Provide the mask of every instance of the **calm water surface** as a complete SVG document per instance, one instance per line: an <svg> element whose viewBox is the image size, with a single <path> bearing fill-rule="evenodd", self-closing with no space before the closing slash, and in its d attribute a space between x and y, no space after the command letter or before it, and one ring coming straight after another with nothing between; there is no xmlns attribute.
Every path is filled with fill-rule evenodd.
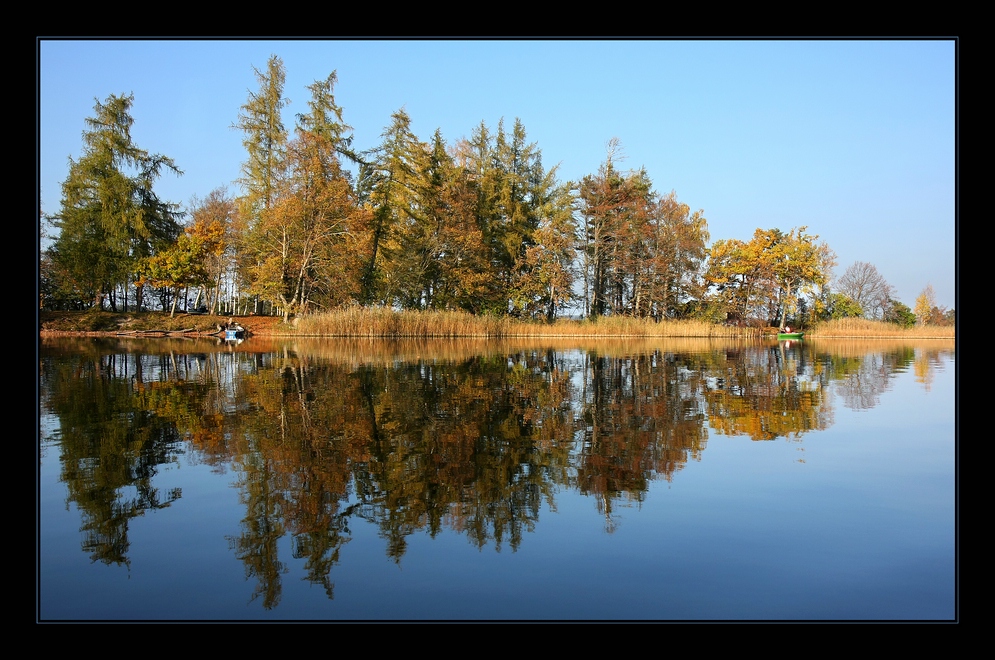
<svg viewBox="0 0 995 660"><path fill-rule="evenodd" d="M661 620L949 620L955 618L955 352L953 342L716 343L703 340L495 342L247 341L234 345L205 340L44 339L40 348L39 619L44 620L450 619Z"/></svg>

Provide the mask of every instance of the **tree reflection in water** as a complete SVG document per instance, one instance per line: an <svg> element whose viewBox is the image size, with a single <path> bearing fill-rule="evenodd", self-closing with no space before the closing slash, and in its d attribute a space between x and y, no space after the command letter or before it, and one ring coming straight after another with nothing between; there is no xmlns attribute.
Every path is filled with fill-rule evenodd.
<svg viewBox="0 0 995 660"><path fill-rule="evenodd" d="M721 435L745 435L755 440L794 439L832 425L834 390L849 409L873 407L894 373L915 367L918 381L928 387L939 353L950 348L841 344L820 350L817 343L767 345L670 342L663 346L604 342L540 347L507 343L449 342L288 344L258 352L208 343L132 342L43 342L41 350L42 405L60 419L61 478L81 514L82 548L97 562L128 564L128 523L132 518L176 503L182 495L177 488L155 486L161 468L182 453L219 471L234 470L245 516L229 543L267 609L278 605L287 564L279 558L278 541L289 534L294 558L304 562L306 578L334 597L332 574L355 518L375 525L393 562L401 563L409 536L422 530L434 537L446 528L462 533L476 546L518 549L538 521L543 503L554 509L556 491L569 487L591 497L609 533L617 526L615 507L641 503L653 480L671 480L690 460L701 461L710 429Z"/></svg>

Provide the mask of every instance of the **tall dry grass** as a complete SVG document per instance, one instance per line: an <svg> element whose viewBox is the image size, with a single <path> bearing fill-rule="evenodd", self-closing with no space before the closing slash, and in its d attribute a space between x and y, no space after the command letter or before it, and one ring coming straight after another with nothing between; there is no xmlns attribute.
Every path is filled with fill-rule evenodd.
<svg viewBox="0 0 995 660"><path fill-rule="evenodd" d="M912 328L904 328L892 323L856 318L846 318L823 322L815 326L806 332L806 337L813 337L826 338L832 337L841 338L891 338L914 339L955 339L955 326L916 326Z"/></svg>
<svg viewBox="0 0 995 660"><path fill-rule="evenodd" d="M640 319L625 317L607 317L596 320L559 320L553 324L523 321L504 317L476 316L465 312L453 311L397 311L386 308L353 307L300 317L295 322L295 330L289 333L300 336L389 338L414 337L450 338L463 337L507 338L512 337L698 337L760 338L762 332L756 328L737 328L690 320L656 322L650 319Z"/></svg>
<svg viewBox="0 0 995 660"><path fill-rule="evenodd" d="M299 317L294 322L296 330L292 333L301 336L358 337L378 338L427 337L449 338L460 337L481 337L500 336L504 319L477 317L467 313L446 311L437 312L397 311L387 308L350 307L343 309Z"/></svg>

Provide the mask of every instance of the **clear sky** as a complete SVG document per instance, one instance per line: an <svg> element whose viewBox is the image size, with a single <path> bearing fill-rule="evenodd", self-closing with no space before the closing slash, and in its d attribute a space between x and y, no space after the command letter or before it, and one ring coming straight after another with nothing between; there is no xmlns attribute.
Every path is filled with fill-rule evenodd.
<svg viewBox="0 0 995 660"><path fill-rule="evenodd" d="M438 127L450 145L484 121L492 130L503 117L508 130L519 117L548 167L559 164L560 180L577 180L598 170L611 137L620 138L625 168L645 167L658 193L670 192L706 216L711 238L750 240L755 229L806 226L837 253L837 277L854 261L872 262L910 308L925 285L933 284L939 305L955 308L955 216L956 42L952 40L863 40L817 41L703 40L40 40L38 65L40 198L43 213L57 213L69 157L80 157L85 118L93 116L95 99L134 93L132 139L141 148L173 158L183 176L163 175L156 188L161 198L184 205L222 185L234 194L245 153L240 132L231 128L250 91L258 89L252 67L264 70L271 54L281 56L287 70L285 124L292 130L296 113L307 112L308 85L337 71L335 95L360 151L377 145L393 111L405 107L417 137L427 142Z"/></svg>

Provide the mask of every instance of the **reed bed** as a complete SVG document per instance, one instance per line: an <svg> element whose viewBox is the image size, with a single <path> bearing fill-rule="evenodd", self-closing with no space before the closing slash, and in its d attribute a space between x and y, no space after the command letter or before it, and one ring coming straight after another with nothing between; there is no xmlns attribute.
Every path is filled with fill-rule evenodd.
<svg viewBox="0 0 995 660"><path fill-rule="evenodd" d="M904 328L892 323L856 318L846 318L821 323L814 327L806 333L806 337L831 338L859 338L938 339L955 339L955 326L916 326L912 328Z"/></svg>
<svg viewBox="0 0 995 660"><path fill-rule="evenodd" d="M761 338L761 329L722 326L705 322L689 320L655 322L650 319L640 319L625 317L607 317L596 320L559 320L552 324L524 321L503 317L479 316L457 311L397 311L386 308L370 308L355 307L301 317L295 320L295 328L288 333L299 336L334 337L396 338L409 337L444 338L471 337L496 338L523 337L531 338L550 337L654 337Z"/></svg>

